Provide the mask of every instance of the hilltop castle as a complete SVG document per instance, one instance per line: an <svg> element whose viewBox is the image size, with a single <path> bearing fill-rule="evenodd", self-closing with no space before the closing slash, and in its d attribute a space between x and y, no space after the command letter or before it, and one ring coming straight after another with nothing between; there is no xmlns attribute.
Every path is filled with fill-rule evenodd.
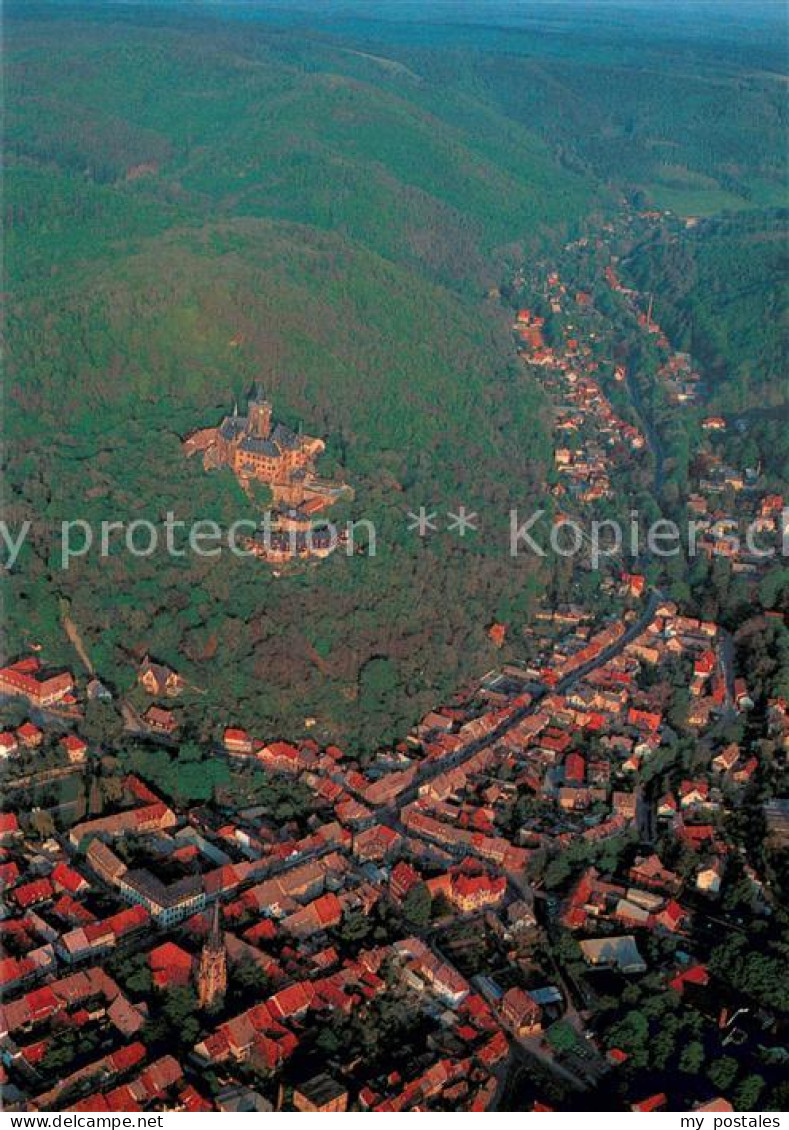
<svg viewBox="0 0 789 1130"><path fill-rule="evenodd" d="M273 421L271 404L257 387L248 402L246 415L240 415L236 405L232 415L225 416L219 427L202 429L190 435L183 443L188 457L201 450L205 469L228 466L244 486L255 481L265 483L271 487L275 503L300 508L309 502L313 511L331 504L349 489L342 483L335 483L320 479L313 470L314 461L326 449L323 440L293 431L283 424Z"/></svg>
<svg viewBox="0 0 789 1130"><path fill-rule="evenodd" d="M233 415L225 417L216 432L216 459L221 464L230 466L240 478L249 478L272 484L288 483L297 471L309 467L325 448L323 441L317 438L297 434L281 423L273 423L271 403L257 389L248 404L247 415L241 416L235 408Z"/></svg>

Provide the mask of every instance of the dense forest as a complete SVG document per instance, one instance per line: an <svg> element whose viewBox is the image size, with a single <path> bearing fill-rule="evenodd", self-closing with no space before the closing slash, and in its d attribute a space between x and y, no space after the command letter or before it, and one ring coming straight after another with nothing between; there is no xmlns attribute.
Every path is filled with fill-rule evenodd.
<svg viewBox="0 0 789 1130"><path fill-rule="evenodd" d="M618 208L620 194L696 214L771 204L783 182L781 101L770 29L756 27L706 48L649 31L647 49L635 54L628 20L601 29L581 14L505 27L346 16L304 22L247 8L210 15L172 6L11 4L6 25L7 93L5 213L8 362L6 508L10 525L32 521L31 538L5 583L7 647L13 654L38 641L51 660L76 663L59 623L65 598L101 676L121 690L133 683L136 660L147 650L178 668L196 689L189 711L201 736L231 718L260 732L298 735L306 716L362 749L390 740L491 658L485 628L495 619L524 624L547 584L545 566L507 557L506 512L539 501L551 450L545 406L537 387L517 368L498 287L525 258L550 251ZM184 460L179 441L191 429L213 423L261 379L282 421L326 438L325 471L341 470L356 490L356 502L331 516L371 519L378 528L379 553L274 574L265 566L226 555L219 559L87 554L66 573L58 567L58 531L63 520L214 518L225 524L257 513L231 476ZM422 541L406 529L406 512L424 506L445 513L461 504L482 515L483 532L463 540L441 532ZM719 306L694 320L695 334L725 334L724 358L748 352L737 318ZM741 236L774 254L767 217ZM678 301L708 290L704 256ZM766 380L778 359L773 349L749 379ZM645 272L675 271L656 247ZM757 251L742 286L762 286ZM709 271L720 269L711 238Z"/></svg>
<svg viewBox="0 0 789 1130"><path fill-rule="evenodd" d="M761 462L780 479L789 479L789 431L785 425L789 411L789 378L786 365L789 358L789 253L786 242L786 209L765 209L724 215L675 234L663 233L635 250L628 263L629 273L640 288L655 295L655 315L678 347L692 353L702 367L707 385L706 407L740 422L742 459L747 466Z"/></svg>

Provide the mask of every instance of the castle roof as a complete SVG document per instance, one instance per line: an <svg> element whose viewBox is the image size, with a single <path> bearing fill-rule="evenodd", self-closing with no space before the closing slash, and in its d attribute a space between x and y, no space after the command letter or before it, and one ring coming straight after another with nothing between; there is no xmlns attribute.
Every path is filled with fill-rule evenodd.
<svg viewBox="0 0 789 1130"><path fill-rule="evenodd" d="M272 441L281 447L290 450L296 450L301 446L301 442L297 434L285 425L278 422L274 428L271 437Z"/></svg>
<svg viewBox="0 0 789 1130"><path fill-rule="evenodd" d="M246 432L248 425L248 421L246 417L235 416L225 417L220 427L219 432L221 437L226 440L235 440Z"/></svg>
<svg viewBox="0 0 789 1130"><path fill-rule="evenodd" d="M278 445L271 440L249 435L245 435L240 444L240 450L247 453L265 455L274 458L279 457L281 453Z"/></svg>

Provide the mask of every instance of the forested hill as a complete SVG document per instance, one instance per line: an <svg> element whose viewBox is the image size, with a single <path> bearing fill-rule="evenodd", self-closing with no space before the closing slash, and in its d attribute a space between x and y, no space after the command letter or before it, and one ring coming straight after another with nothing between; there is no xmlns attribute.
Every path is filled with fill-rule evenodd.
<svg viewBox="0 0 789 1130"><path fill-rule="evenodd" d="M307 714L318 715L333 732L373 743L383 737L382 713L392 737L487 658L486 626L499 610L527 615L537 580L485 548L445 537L429 548L406 530L405 512L426 503L475 508L536 496L551 451L536 391L514 372L506 316L486 295L506 263L575 229L603 194L596 183L562 168L546 143L467 92L441 88L427 76L345 46L267 27L121 11L57 8L9 19L6 202L10 377L5 426L11 453L7 470L12 520L34 520L33 544L9 582L9 650L41 641L52 658L73 661L58 626L58 599L67 597L101 672L116 686L129 685L140 647L170 662L208 691L193 706L207 734L228 715L267 733L297 734ZM278 579L265 566L234 560L131 559L120 551L103 563L90 555L62 574L49 542L63 519L197 517L247 518L255 512L228 473L209 476L181 455L180 436L215 421L260 377L280 419L327 439L326 471L340 466L358 493L352 516L374 519L385 544L376 561L339 559Z"/></svg>
<svg viewBox="0 0 789 1130"><path fill-rule="evenodd" d="M560 168L546 144L487 104L386 59L263 27L186 19L151 28L86 16L85 21L9 21L11 114L5 144L18 164L32 216L60 202L62 219L90 220L91 211L110 209L114 225L96 224L108 238L154 234L160 227L201 222L205 218L253 216L292 221L335 232L395 261L407 263L450 284L494 273L490 250L518 240L535 247L541 234L558 234L582 218L591 204L589 182ZM68 198L76 192L79 185L80 213L68 212ZM85 190L85 181L95 190L111 185L112 197ZM92 231L91 257L103 249ZM9 191L13 195L16 172L12 167Z"/></svg>
<svg viewBox="0 0 789 1130"><path fill-rule="evenodd" d="M789 472L789 377L786 370L789 357L789 253L786 242L787 210L747 211L705 221L692 229L661 233L635 250L627 264L628 274L643 291L654 294L656 316L678 347L690 351L702 366L708 388L708 410L748 421L749 442L742 458L754 465L761 460L783 479Z"/></svg>
<svg viewBox="0 0 789 1130"><path fill-rule="evenodd" d="M697 355L718 387L720 409L743 410L758 402L762 407L787 401L785 362L787 349L787 286L789 282L789 253L786 242L786 226L789 213L785 210L749 212L706 222L680 234L661 234L636 250L628 266L641 289L656 293L659 313L682 347Z"/></svg>

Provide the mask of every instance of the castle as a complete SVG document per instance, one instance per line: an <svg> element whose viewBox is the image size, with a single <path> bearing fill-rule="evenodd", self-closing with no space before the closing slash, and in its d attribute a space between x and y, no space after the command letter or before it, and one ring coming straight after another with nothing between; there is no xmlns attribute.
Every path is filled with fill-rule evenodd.
<svg viewBox="0 0 789 1130"><path fill-rule="evenodd" d="M240 415L236 406L232 415L226 416L218 427L202 429L192 434L183 442L187 457L201 450L205 469L229 466L244 487L255 481L270 485L275 504L299 508L309 504L309 510L315 511L331 504L348 489L345 484L329 482L318 477L313 468L314 461L325 449L325 443L319 438L296 433L281 423L273 421L271 404L257 387L248 402L246 415Z"/></svg>
<svg viewBox="0 0 789 1130"><path fill-rule="evenodd" d="M287 484L295 473L309 467L326 446L321 439L296 434L284 425L272 422L272 406L257 389L249 402L247 416L240 416L235 409L233 416L226 416L217 430L216 455L218 462L231 467L239 478L255 479L270 484Z"/></svg>

